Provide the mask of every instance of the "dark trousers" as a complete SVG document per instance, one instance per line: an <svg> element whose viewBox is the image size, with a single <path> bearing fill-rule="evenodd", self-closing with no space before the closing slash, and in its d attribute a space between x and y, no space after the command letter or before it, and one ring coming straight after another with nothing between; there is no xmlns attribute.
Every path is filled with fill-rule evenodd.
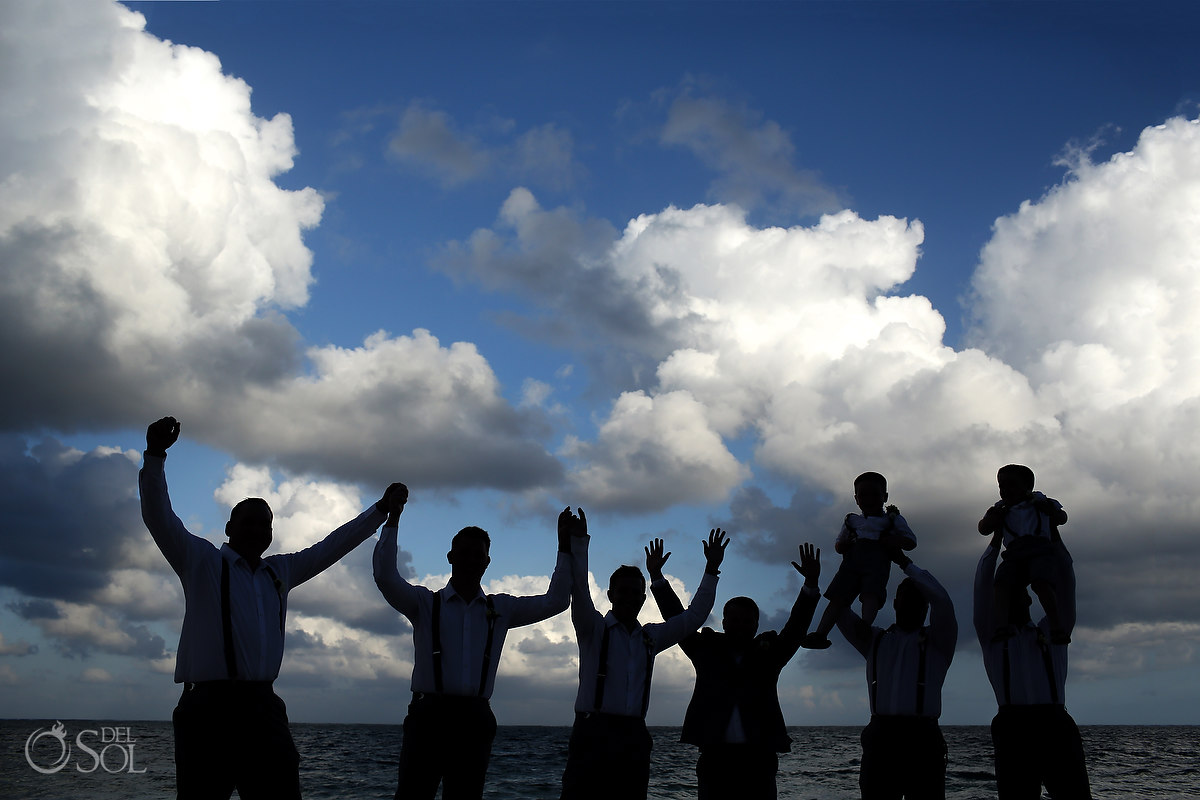
<svg viewBox="0 0 1200 800"><path fill-rule="evenodd" d="M486 698L415 693L403 725L404 732L399 762L396 800L433 800L441 783L443 800L479 800L482 796L492 745L496 731L496 719Z"/></svg>
<svg viewBox="0 0 1200 800"><path fill-rule="evenodd" d="M931 718L875 715L861 734L862 754L860 769L860 791L864 800L944 800L947 753L945 742L936 720Z"/></svg>
<svg viewBox="0 0 1200 800"><path fill-rule="evenodd" d="M239 681L216 681L187 685L173 714L177 791L179 800L229 800L235 787L243 800L298 800L301 796L299 782L299 756L290 733L285 704L273 691L270 684Z"/></svg>
<svg viewBox="0 0 1200 800"><path fill-rule="evenodd" d="M563 775L561 800L645 800L648 790L652 741L642 718L616 715L577 712L569 743L567 766Z"/></svg>
<svg viewBox="0 0 1200 800"><path fill-rule="evenodd" d="M1062 706L1050 705L1002 706L993 721L992 728L998 795L1001 800L1035 800L1041 797L1042 785L1057 800L1090 800L1091 796L1080 733L1074 721Z"/></svg>
<svg viewBox="0 0 1200 800"><path fill-rule="evenodd" d="M776 776L778 769L778 757L772 748L746 744L724 744L705 746L701 748L696 768L698 783L698 800L774 800L777 796Z"/></svg>

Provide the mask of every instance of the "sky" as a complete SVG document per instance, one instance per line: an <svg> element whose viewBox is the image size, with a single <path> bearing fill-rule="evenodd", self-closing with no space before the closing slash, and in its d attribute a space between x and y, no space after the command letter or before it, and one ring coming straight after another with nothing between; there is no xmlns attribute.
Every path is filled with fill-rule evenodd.
<svg viewBox="0 0 1200 800"><path fill-rule="evenodd" d="M790 564L806 540L823 548L822 587L837 568L832 545L859 472L878 470L918 537L912 556L948 588L960 623L958 649L943 693L944 724L987 724L996 709L970 621L973 571L986 543L974 525L996 496L996 468L1022 462L1071 515L1062 533L1076 563L1079 611L1067 690L1068 708L1081 724L1198 724L1200 386L1200 8L1185 3L455 3L313 2L131 3L52 0L0 4L0 358L7 388L0 397L0 705L9 718L168 719L179 692L171 680L183 606L182 588L140 521L136 481L147 423L170 413L183 424L166 464L174 506L191 531L219 545L230 507L245 496L264 496L275 511L275 553L303 548L368 506L394 480L412 491L400 528L400 573L435 589L445 583L451 534L477 524L493 536L488 592L542 593L555 562L555 516L566 505L585 508L591 531L592 596L604 611L607 574L664 537L671 581L689 598L704 568L700 542L714 526L731 535L716 602L748 594L763 608L762 629L781 627L801 582ZM277 687L294 721L400 723L408 700L412 631L373 586L370 541L290 596L286 654ZM501 724L570 725L577 678L575 638L567 614L509 634L492 703ZM839 638L831 650L799 653L782 675L779 694L790 725L863 725L869 716L862 658ZM649 723L680 725L694 674L677 647L658 658Z"/></svg>

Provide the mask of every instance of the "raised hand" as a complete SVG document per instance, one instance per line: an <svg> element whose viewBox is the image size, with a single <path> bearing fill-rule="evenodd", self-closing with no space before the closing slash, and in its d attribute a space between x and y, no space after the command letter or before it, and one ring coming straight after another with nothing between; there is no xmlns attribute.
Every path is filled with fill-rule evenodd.
<svg viewBox="0 0 1200 800"><path fill-rule="evenodd" d="M146 449L151 455L166 456L166 450L176 442L180 434L181 424L173 417L168 416L155 421L148 426L146 436L147 445Z"/></svg>
<svg viewBox="0 0 1200 800"><path fill-rule="evenodd" d="M389 485L381 498L376 504L377 509L387 513L390 518L396 518L401 514L407 502L409 493L406 484L397 482Z"/></svg>
<svg viewBox="0 0 1200 800"><path fill-rule="evenodd" d="M724 530L717 528L711 530L707 541L703 543L703 549L706 562L706 573L719 576L719 567L723 560L725 551L729 541Z"/></svg>
<svg viewBox="0 0 1200 800"><path fill-rule="evenodd" d="M820 549L815 547L810 543L805 543L799 546L800 556L800 563L793 561L792 565L805 579L805 584L816 586L820 572Z"/></svg>
<svg viewBox="0 0 1200 800"><path fill-rule="evenodd" d="M560 552L571 553L571 537L583 537L587 535L587 523L583 508L578 508L578 516L572 513L570 505L560 513L558 520L558 540Z"/></svg>
<svg viewBox="0 0 1200 800"><path fill-rule="evenodd" d="M669 552L664 552L664 541L660 538L655 538L650 545L645 548L647 570L652 580L658 580L664 578L662 570L671 553Z"/></svg>

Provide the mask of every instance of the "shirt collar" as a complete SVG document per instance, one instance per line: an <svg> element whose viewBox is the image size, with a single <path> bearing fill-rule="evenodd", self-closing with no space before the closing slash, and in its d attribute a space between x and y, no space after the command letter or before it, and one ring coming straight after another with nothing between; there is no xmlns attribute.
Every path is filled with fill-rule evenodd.
<svg viewBox="0 0 1200 800"><path fill-rule="evenodd" d="M486 596L482 589L473 597L469 599L457 593L452 584L448 582L445 587L441 590L444 598L447 602L456 599L465 604L469 604L477 600L481 600L486 602Z"/></svg>
<svg viewBox="0 0 1200 800"><path fill-rule="evenodd" d="M611 610L604 616L604 623L607 628L618 627L624 630L624 626L620 623ZM631 637L633 635L642 628L641 624L637 623L634 629L630 633Z"/></svg>

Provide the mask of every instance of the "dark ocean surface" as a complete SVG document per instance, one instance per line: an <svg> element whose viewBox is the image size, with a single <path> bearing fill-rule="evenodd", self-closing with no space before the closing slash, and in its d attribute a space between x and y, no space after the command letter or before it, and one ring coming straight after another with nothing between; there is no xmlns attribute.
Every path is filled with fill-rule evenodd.
<svg viewBox="0 0 1200 800"><path fill-rule="evenodd" d="M98 800L141 800L174 796L172 739L170 722L113 722L65 720L62 740L50 732L55 720L0 720L0 799L91 798ZM1082 731L1095 798L1200 798L1200 726L1087 726ZM292 724L293 734L302 758L302 787L307 800L391 799L395 788L395 764L402 736L400 725ZM779 794L781 799L848 800L858 797L859 727L792 727L793 753L780 757ZM501 726L495 742L485 797L495 800L557 798L569 732L565 727ZM995 798L989 729L985 726L947 726L943 729L950 753L946 796L952 800ZM695 748L678 743L679 728L652 727L655 745L650 797L668 800L695 797ZM56 773L38 773L25 758L27 742L34 763L46 770L64 764Z"/></svg>

